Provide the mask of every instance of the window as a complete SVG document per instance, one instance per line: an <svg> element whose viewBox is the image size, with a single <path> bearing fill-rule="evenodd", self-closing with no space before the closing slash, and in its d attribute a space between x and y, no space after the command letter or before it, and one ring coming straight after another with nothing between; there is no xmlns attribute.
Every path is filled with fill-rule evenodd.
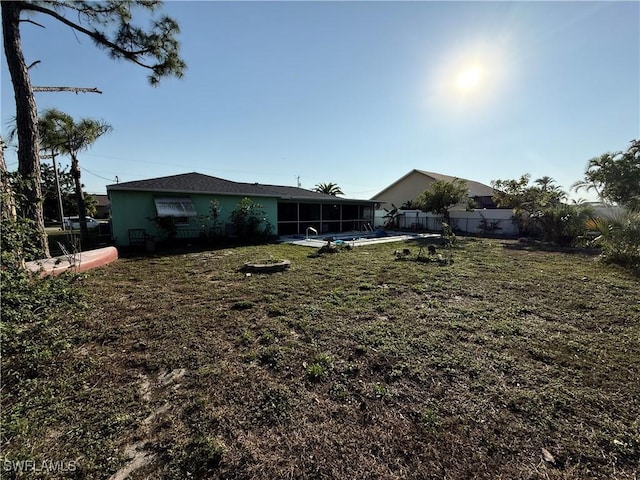
<svg viewBox="0 0 640 480"><path fill-rule="evenodd" d="M197 213L190 198L155 198L154 200L158 217L174 217L177 224L178 223L188 223L188 217L196 217Z"/></svg>

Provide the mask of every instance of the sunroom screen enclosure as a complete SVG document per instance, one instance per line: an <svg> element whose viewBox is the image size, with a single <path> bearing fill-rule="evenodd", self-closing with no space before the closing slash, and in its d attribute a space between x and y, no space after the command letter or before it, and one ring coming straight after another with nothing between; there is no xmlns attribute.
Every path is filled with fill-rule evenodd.
<svg viewBox="0 0 640 480"><path fill-rule="evenodd" d="M327 203L299 202L279 200L278 205L278 235L304 234L309 226L322 234L364 230L369 229L373 226L374 218L374 211L372 203L349 203L345 202Z"/></svg>

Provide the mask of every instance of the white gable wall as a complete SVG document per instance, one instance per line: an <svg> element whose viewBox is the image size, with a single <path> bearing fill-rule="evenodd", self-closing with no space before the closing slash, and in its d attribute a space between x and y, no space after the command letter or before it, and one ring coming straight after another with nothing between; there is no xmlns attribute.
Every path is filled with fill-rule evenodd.
<svg viewBox="0 0 640 480"><path fill-rule="evenodd" d="M380 208L391 209L393 203L397 208L406 202L414 199L430 187L435 180L419 172L413 171L400 181L392 185L376 196L373 200L382 202Z"/></svg>

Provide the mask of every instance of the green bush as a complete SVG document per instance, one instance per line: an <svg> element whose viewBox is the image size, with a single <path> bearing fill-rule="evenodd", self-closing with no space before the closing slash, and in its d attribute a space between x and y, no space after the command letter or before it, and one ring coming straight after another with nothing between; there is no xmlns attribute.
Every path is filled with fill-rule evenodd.
<svg viewBox="0 0 640 480"><path fill-rule="evenodd" d="M584 235L586 222L593 214L593 210L589 205L577 204L566 204L560 203L541 210L537 218L542 234L544 240L552 242L559 245L567 245L574 244L579 236Z"/></svg>
<svg viewBox="0 0 640 480"><path fill-rule="evenodd" d="M262 205L254 202L250 199L245 197L238 203L236 207L231 213L231 221L235 228L236 234L242 239L252 239L258 237L265 237L271 235L271 231L272 227L266 218L266 214ZM261 229L262 223L264 225Z"/></svg>
<svg viewBox="0 0 640 480"><path fill-rule="evenodd" d="M593 243L602 248L604 261L617 264L640 272L640 211L628 211L624 213L608 219L602 218L593 218L587 222L587 228L598 232L599 236L594 239Z"/></svg>

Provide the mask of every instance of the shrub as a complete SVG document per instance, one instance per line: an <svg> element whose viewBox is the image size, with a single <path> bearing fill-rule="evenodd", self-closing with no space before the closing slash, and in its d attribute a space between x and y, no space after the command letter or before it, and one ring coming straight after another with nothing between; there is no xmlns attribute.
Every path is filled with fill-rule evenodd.
<svg viewBox="0 0 640 480"><path fill-rule="evenodd" d="M537 220L541 228L543 239L561 245L567 245L575 243L576 239L584 233L587 220L593 215L593 209L589 205L577 204L565 204L561 203L547 208L540 211Z"/></svg>
<svg viewBox="0 0 640 480"><path fill-rule="evenodd" d="M603 253L603 257L605 261L618 264L622 266L640 271L640 211L628 211L624 213L608 219L600 218L596 218L590 219L587 223L587 228L598 232L599 236L594 239L593 243L602 248Z"/></svg>
<svg viewBox="0 0 640 480"><path fill-rule="evenodd" d="M236 207L231 213L231 221L235 228L236 234L243 239L248 239L257 237L270 235L272 226L266 219L266 215L262 205L254 202L250 199L245 197L240 201ZM265 224L261 232L260 226L264 223Z"/></svg>

